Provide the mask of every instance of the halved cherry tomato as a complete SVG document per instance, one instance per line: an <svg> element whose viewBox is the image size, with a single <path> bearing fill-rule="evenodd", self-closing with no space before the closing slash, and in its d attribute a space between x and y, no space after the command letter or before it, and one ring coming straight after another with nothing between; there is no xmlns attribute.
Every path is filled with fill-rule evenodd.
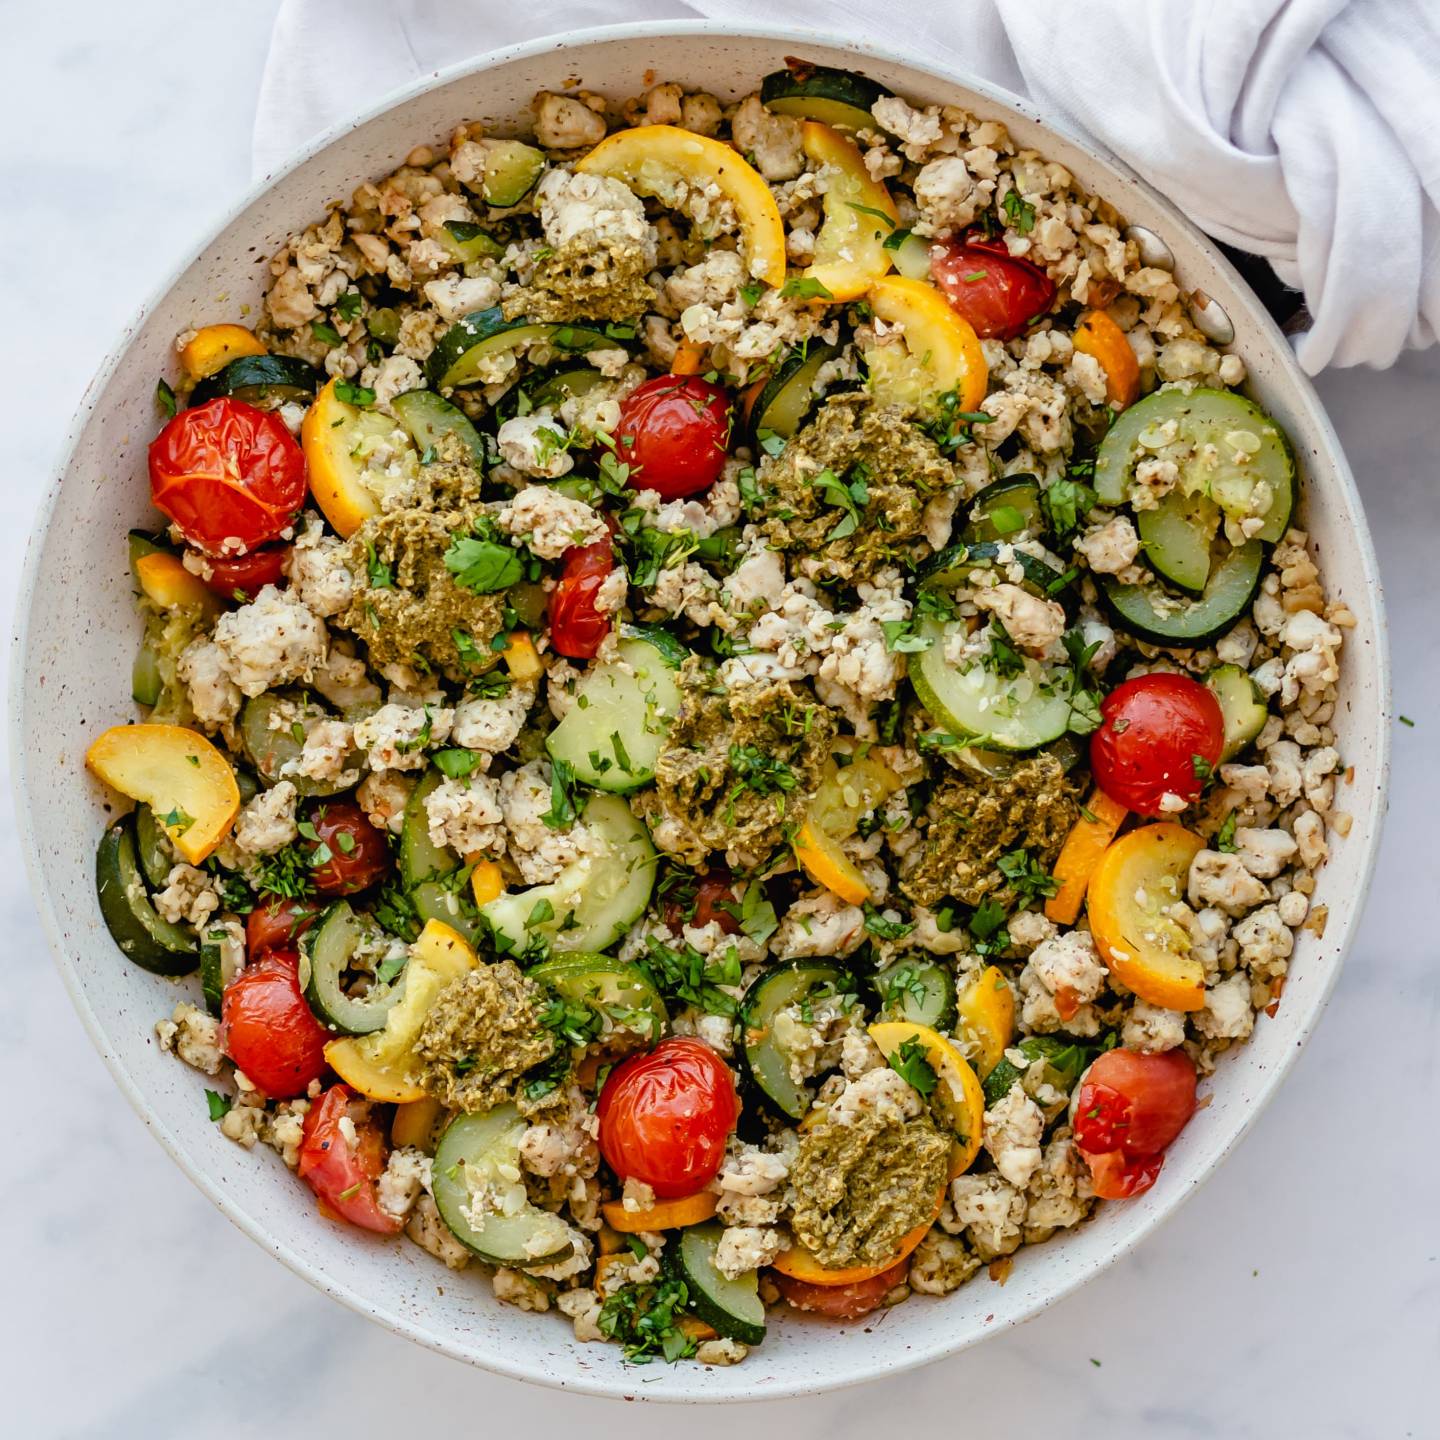
<svg viewBox="0 0 1440 1440"><path fill-rule="evenodd" d="M1223 716L1217 699L1205 685L1183 674L1153 673L1124 681L1101 702L1102 724L1091 738L1090 759L1095 781L1111 799L1142 816L1153 817L1169 813L1164 803L1166 795L1178 796L1188 804L1199 797L1206 778L1220 759L1224 738Z"/></svg>
<svg viewBox="0 0 1440 1440"><path fill-rule="evenodd" d="M703 1188L718 1171L740 1110L729 1067L707 1045L687 1037L664 1040L650 1052L631 1057L610 1072L597 1104L600 1152L619 1177L649 1184L660 1198L683 1197Z"/></svg>
<svg viewBox="0 0 1440 1440"><path fill-rule="evenodd" d="M1055 285L1041 268L1023 258L1011 256L1004 242L971 235L932 249L931 274L937 286L943 291L953 308L967 320L980 338L1008 339L1020 334L1031 321L1049 309L1056 295Z"/></svg>
<svg viewBox="0 0 1440 1440"><path fill-rule="evenodd" d="M589 659L594 657L610 630L611 618L597 608L595 596L614 567L613 544L608 538L588 545L571 547L563 557L561 575L547 602L551 645L558 654L572 659Z"/></svg>
<svg viewBox="0 0 1440 1440"><path fill-rule="evenodd" d="M910 1263L907 1257L879 1274L865 1280L844 1286L826 1286L809 1283L772 1270L769 1275L788 1303L796 1309L839 1319L856 1319L873 1312L883 1301L887 1294L906 1279Z"/></svg>
<svg viewBox="0 0 1440 1440"><path fill-rule="evenodd" d="M724 388L697 376L659 376L636 388L622 403L617 435L618 458L630 467L628 483L632 489L657 491L665 500L694 495L709 488L719 476L724 465L731 427L731 401Z"/></svg>
<svg viewBox="0 0 1440 1440"><path fill-rule="evenodd" d="M297 1170L325 1207L336 1216L360 1227L383 1234L397 1234L403 1222L379 1207L375 1183L386 1166L384 1139L379 1127L368 1117L368 1106L352 1105L351 1092L344 1084L335 1084L306 1113ZM349 1115L357 1143L351 1144L341 1123Z"/></svg>
<svg viewBox="0 0 1440 1440"><path fill-rule="evenodd" d="M302 1094L325 1070L324 1046L331 1036L310 1011L298 984L298 956L294 950L268 952L247 966L231 981L222 995L222 1046L235 1064L258 1089L270 1098L289 1098Z"/></svg>
<svg viewBox="0 0 1440 1440"><path fill-rule="evenodd" d="M291 547L283 545L256 550L246 555L221 558L207 558L204 577L206 585L216 594L227 600L251 601L265 585L278 585L284 574Z"/></svg>
<svg viewBox="0 0 1440 1440"><path fill-rule="evenodd" d="M731 935L739 933L740 925L738 918L725 906L735 904L736 899L732 886L732 877L727 868L713 867L698 883L691 907L687 907L675 899L667 899L662 906L662 915L668 927L678 933L684 924L703 929L713 921L719 924L722 934Z"/></svg>
<svg viewBox="0 0 1440 1440"><path fill-rule="evenodd" d="M277 537L291 524L306 495L306 470L301 448L276 414L264 412L226 396L173 416L148 449L152 503L176 524L187 541L206 555L241 555Z"/></svg>
<svg viewBox="0 0 1440 1440"><path fill-rule="evenodd" d="M1151 1055L1118 1048L1100 1055L1085 1073L1076 1096L1073 1125L1077 1148L1090 1166L1095 1193L1102 1198L1126 1198L1150 1188L1161 1169L1164 1151L1181 1132L1196 1109L1196 1072L1192 1061L1181 1049Z"/></svg>
<svg viewBox="0 0 1440 1440"><path fill-rule="evenodd" d="M329 856L311 870L310 877L315 890L325 896L350 895L366 889L379 881L390 869L390 852L385 837L370 822L363 809L354 800L326 801L316 806L310 816L316 838L311 847L312 859L322 859L321 846Z"/></svg>
<svg viewBox="0 0 1440 1440"><path fill-rule="evenodd" d="M272 899L268 903L257 905L246 919L246 944L248 958L252 960L271 950L293 950L300 935L304 933L325 910L322 902L288 899Z"/></svg>

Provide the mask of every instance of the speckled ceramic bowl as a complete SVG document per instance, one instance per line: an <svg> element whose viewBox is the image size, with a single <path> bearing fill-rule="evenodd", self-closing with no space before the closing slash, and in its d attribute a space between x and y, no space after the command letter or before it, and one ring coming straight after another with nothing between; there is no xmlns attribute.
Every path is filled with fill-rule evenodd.
<svg viewBox="0 0 1440 1440"><path fill-rule="evenodd" d="M1386 786L1388 697L1385 632L1376 564L1359 499L1334 433L1278 330L1216 251L1161 198L1113 163L1078 146L1010 95L887 52L798 32L743 33L705 23L618 28L512 49L433 78L322 141L249 196L121 336L80 407L70 452L48 495L27 559L13 669L11 732L20 833L32 885L59 966L86 1027L136 1110L190 1178L256 1242L323 1290L393 1330L449 1355L512 1376L573 1390L671 1400L722 1400L812 1392L878 1377L951 1354L1036 1314L1141 1241L1201 1183L1242 1136L1278 1085L1317 1020L1353 931L1377 847ZM416 143L441 137L462 117L524 128L532 94L576 82L621 99L662 78L736 97L792 54L863 70L913 100L951 102L997 118L1171 244L1184 285L1203 287L1232 317L1257 397L1292 436L1306 483L1303 521L1312 534L1331 594L1346 601L1359 620L1345 648L1336 742L1355 773L1343 799L1356 824L1320 876L1316 899L1331 911L1324 938L1302 934L1281 1008L1206 1086L1214 1103L1197 1115L1173 1149L1159 1185L1137 1201L1107 1206L1079 1231L1022 1251L1004 1288L980 1278L943 1301L919 1298L886 1315L884 1326L837 1326L786 1315L743 1366L723 1371L690 1366L626 1368L616 1347L576 1344L563 1317L527 1315L495 1301L483 1272L450 1275L410 1243L380 1243L318 1219L312 1197L268 1152L246 1153L207 1122L197 1074L157 1050L152 1026L183 990L127 964L107 935L94 895L93 858L106 800L80 764L87 742L103 728L130 718L129 671L138 636L124 541L126 528L149 523L144 449L155 429L154 381L171 368L175 333L259 305L269 254L362 179L388 173Z"/></svg>

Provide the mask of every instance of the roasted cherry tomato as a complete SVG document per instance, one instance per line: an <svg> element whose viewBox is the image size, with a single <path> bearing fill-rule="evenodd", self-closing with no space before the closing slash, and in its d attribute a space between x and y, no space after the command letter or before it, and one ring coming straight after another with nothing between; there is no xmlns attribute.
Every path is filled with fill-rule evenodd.
<svg viewBox="0 0 1440 1440"><path fill-rule="evenodd" d="M1192 1061L1181 1049L1151 1055L1118 1048L1100 1055L1083 1076L1073 1108L1073 1127L1077 1148L1090 1166L1095 1193L1103 1198L1126 1198L1150 1188L1163 1165L1163 1153L1183 1129L1196 1109L1196 1072Z"/></svg>
<svg viewBox="0 0 1440 1440"><path fill-rule="evenodd" d="M770 1271L770 1277L790 1305L797 1309L839 1319L853 1319L863 1317L878 1308L887 1294L906 1279L910 1263L907 1257L885 1271L866 1280L843 1286L825 1286L799 1280L778 1271Z"/></svg>
<svg viewBox="0 0 1440 1440"><path fill-rule="evenodd" d="M1010 256L1004 242L973 236L950 241L931 250L931 274L938 287L943 291L953 308L971 324L979 338L1009 339L1021 333L1030 322L1050 308L1057 290L1043 269L1022 258Z"/></svg>
<svg viewBox="0 0 1440 1440"><path fill-rule="evenodd" d="M175 523L188 542L209 556L241 555L277 537L291 524L306 495L306 473L302 450L278 416L224 396L174 416L150 445L149 462L152 502Z"/></svg>
<svg viewBox="0 0 1440 1440"><path fill-rule="evenodd" d="M322 861L311 868L310 877L316 893L327 896L352 895L368 888L383 878L390 868L390 852L385 837L370 822L362 808L354 800L324 801L315 807L309 818L316 836L310 843L311 859ZM324 857L321 847L329 853Z"/></svg>
<svg viewBox="0 0 1440 1440"><path fill-rule="evenodd" d="M256 906L246 919L246 944L248 958L253 960L270 950L294 950L299 936L309 928L326 908L323 902L287 899L274 899Z"/></svg>
<svg viewBox="0 0 1440 1440"><path fill-rule="evenodd" d="M1090 759L1095 781L1112 800L1145 817L1173 814L1177 808L1165 798L1176 795L1188 804L1199 798L1205 779L1219 761L1224 741L1224 719L1217 699L1205 685L1183 674L1153 673L1123 682L1101 702L1102 724L1091 738Z"/></svg>
<svg viewBox="0 0 1440 1440"><path fill-rule="evenodd" d="M616 439L620 459L630 467L628 483L632 489L657 491L665 500L685 497L709 489L723 470L731 426L731 404L727 392L720 386L696 376L660 376L641 385L623 401Z"/></svg>
<svg viewBox="0 0 1440 1440"><path fill-rule="evenodd" d="M739 919L725 906L735 904L736 900L729 871L723 868L712 868L698 883L692 901L687 904L680 897L668 898L662 904L662 915L667 926L677 933L685 925L702 928L713 922L717 922L723 934L736 935L740 929Z"/></svg>
<svg viewBox="0 0 1440 1440"><path fill-rule="evenodd" d="M369 1105L353 1102L348 1087L338 1083L326 1091L305 1116L297 1170L330 1214L363 1228L385 1234L397 1233L403 1222L379 1207L375 1184L386 1164L384 1139L378 1126L369 1117ZM349 1115L356 1143L351 1144L340 1121Z"/></svg>
<svg viewBox="0 0 1440 1440"><path fill-rule="evenodd" d="M702 1189L720 1169L729 1135L738 1119L739 1107L730 1070L714 1051L702 1043L685 1037L662 1041L652 1052L632 1056L609 1074L597 1104L601 1153L619 1177L649 1184L660 1198L678 1198Z"/></svg>
<svg viewBox="0 0 1440 1440"><path fill-rule="evenodd" d="M223 558L206 558L203 577L208 587L223 599L250 602L265 585L279 585L291 550L288 544L256 550L246 555Z"/></svg>
<svg viewBox="0 0 1440 1440"><path fill-rule="evenodd" d="M588 545L571 547L563 558L561 575L549 598L548 615L551 646L558 654L573 659L589 659L594 657L610 630L610 617L598 609L596 602L597 593L614 567L613 547L609 538Z"/></svg>
<svg viewBox="0 0 1440 1440"><path fill-rule="evenodd" d="M313 1015L301 992L297 975L298 957L294 950L270 951L245 967L225 989L222 999L222 1043L226 1052L253 1085L270 1098L289 1098L302 1094L325 1070L324 1046L332 1036Z"/></svg>

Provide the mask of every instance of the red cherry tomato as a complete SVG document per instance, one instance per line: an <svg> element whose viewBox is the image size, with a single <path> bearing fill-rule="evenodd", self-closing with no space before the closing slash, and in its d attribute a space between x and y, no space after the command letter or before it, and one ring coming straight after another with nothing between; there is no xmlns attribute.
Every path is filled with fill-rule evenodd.
<svg viewBox="0 0 1440 1440"><path fill-rule="evenodd" d="M551 645L558 654L572 659L589 659L594 657L610 630L610 617L597 608L595 596L614 567L612 543L608 538L588 545L571 547L563 558L561 575L547 602Z"/></svg>
<svg viewBox="0 0 1440 1440"><path fill-rule="evenodd" d="M285 545L256 550L246 555L223 558L207 558L205 582L212 591L227 600L251 601L265 585L278 585L284 574L291 547Z"/></svg>
<svg viewBox="0 0 1440 1440"><path fill-rule="evenodd" d="M242 554L278 537L292 522L306 495L306 469L301 449L278 416L223 396L173 417L149 447L149 469L153 504L176 524L189 543L210 556Z"/></svg>
<svg viewBox="0 0 1440 1440"><path fill-rule="evenodd" d="M906 1278L910 1264L908 1257L870 1279L843 1286L827 1286L799 1280L778 1271L770 1271L770 1277L790 1305L799 1310L839 1319L856 1319L873 1312L883 1301L886 1295Z"/></svg>
<svg viewBox="0 0 1440 1440"><path fill-rule="evenodd" d="M297 973L298 957L293 950L268 952L244 968L225 989L222 999L222 1043L226 1052L248 1079L269 1098L289 1098L302 1094L325 1070L324 1046L332 1036L313 1016L300 989Z"/></svg>
<svg viewBox="0 0 1440 1440"><path fill-rule="evenodd" d="M738 1118L739 1107L731 1072L713 1050L697 1040L678 1038L663 1041L651 1052L633 1056L610 1072L597 1104L600 1151L619 1177L649 1184L660 1198L687 1196L704 1187L720 1169L728 1137Z"/></svg>
<svg viewBox="0 0 1440 1440"><path fill-rule="evenodd" d="M384 1140L379 1128L368 1117L368 1106L352 1105L350 1089L338 1083L326 1091L305 1116L297 1170L328 1212L360 1227L383 1234L396 1234L404 1222L380 1208L375 1185L386 1163ZM349 1115L357 1142L352 1146L340 1121Z"/></svg>
<svg viewBox="0 0 1440 1440"><path fill-rule="evenodd" d="M1047 311L1055 299L1055 286L1043 270L1023 258L1011 256L1002 240L987 240L977 236L958 239L932 249L931 275L954 309L970 323L980 338L1008 339L1020 334L1033 319Z"/></svg>
<svg viewBox="0 0 1440 1440"><path fill-rule="evenodd" d="M619 458L630 467L628 483L633 489L657 491L666 500L693 495L710 488L723 469L731 426L731 402L725 389L697 376L660 376L641 385L623 401L617 435Z"/></svg>
<svg viewBox="0 0 1440 1440"><path fill-rule="evenodd" d="M1196 1109L1196 1072L1192 1060L1180 1049L1152 1055L1117 1048L1099 1056L1083 1076L1074 1105L1074 1131L1077 1148L1090 1166L1094 1188L1101 1198L1126 1198L1150 1188L1163 1165L1163 1153L1184 1128Z"/></svg>
<svg viewBox="0 0 1440 1440"><path fill-rule="evenodd" d="M1153 673L1122 682L1101 704L1103 723L1091 738L1090 759L1095 781L1111 799L1146 818L1168 813L1162 806L1166 794L1178 795L1189 804L1199 797L1206 777L1220 759L1224 737L1223 715L1216 697L1207 687L1186 675Z"/></svg>
<svg viewBox="0 0 1440 1440"><path fill-rule="evenodd" d="M666 925L677 933L684 924L701 928L715 921L723 934L732 935L739 933L741 925L735 915L723 906L736 904L730 871L723 868L713 868L698 883L692 905L688 907L673 898L663 904L662 913Z"/></svg>
<svg viewBox="0 0 1440 1440"><path fill-rule="evenodd" d="M293 950L298 939L324 911L324 903L289 899L274 899L257 906L246 919L246 944L248 958L252 960L271 950Z"/></svg>
<svg viewBox="0 0 1440 1440"><path fill-rule="evenodd" d="M390 851L384 836L370 822L363 809L354 801L326 801L316 806L310 817L317 839L311 846L312 858L318 858L321 845L329 851L329 859L311 869L310 878L316 892L326 896L350 895L366 889L379 881L390 869Z"/></svg>

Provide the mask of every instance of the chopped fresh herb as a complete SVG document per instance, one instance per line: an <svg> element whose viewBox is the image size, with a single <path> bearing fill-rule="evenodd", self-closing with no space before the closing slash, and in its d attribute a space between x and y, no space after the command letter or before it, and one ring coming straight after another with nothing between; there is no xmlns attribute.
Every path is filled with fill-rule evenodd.
<svg viewBox="0 0 1440 1440"><path fill-rule="evenodd" d="M1227 814L1216 835L1215 849L1222 853L1236 853L1238 849L1235 840L1235 833L1237 825L1237 814L1232 811Z"/></svg>
<svg viewBox="0 0 1440 1440"><path fill-rule="evenodd" d="M204 1090L209 1118L213 1122L218 1122L229 1112L233 1104L231 1098L208 1088Z"/></svg>
<svg viewBox="0 0 1440 1440"><path fill-rule="evenodd" d="M906 619L880 622L887 651L894 653L919 653L929 648L932 643L930 638L921 636L913 629L915 616Z"/></svg>
<svg viewBox="0 0 1440 1440"><path fill-rule="evenodd" d="M350 290L341 295L335 303L333 308L343 321L352 322L359 316L363 303L363 297L358 290Z"/></svg>
<svg viewBox="0 0 1440 1440"><path fill-rule="evenodd" d="M477 528L470 536L455 535L443 558L445 567L455 578L457 584L477 594L490 594L507 589L523 577L525 569L523 558L518 551Z"/></svg>
<svg viewBox="0 0 1440 1440"><path fill-rule="evenodd" d="M564 759L556 758L552 760L551 795L551 806L540 818L551 829L567 829L575 822L578 812L573 793L575 782L573 767Z"/></svg>
<svg viewBox="0 0 1440 1440"><path fill-rule="evenodd" d="M404 970L408 962L408 950L400 950L384 958L377 967L375 973L375 980L381 984L388 984L397 978Z"/></svg>
<svg viewBox="0 0 1440 1440"><path fill-rule="evenodd" d="M782 297L806 300L815 299L830 300L834 298L832 292L820 281L812 277L792 276L785 281L780 292Z"/></svg>
<svg viewBox="0 0 1440 1440"><path fill-rule="evenodd" d="M1021 235L1027 235L1033 230L1035 222L1035 210L1033 204L1024 200L1017 190L1011 189L1004 197L1001 207L1009 224Z"/></svg>
<svg viewBox="0 0 1440 1440"><path fill-rule="evenodd" d="M744 894L739 902L721 902L719 908L730 914L739 922L742 932L757 943L762 945L778 927L778 919L773 905L758 882L752 880L746 887Z"/></svg>
<svg viewBox="0 0 1440 1440"><path fill-rule="evenodd" d="M737 1002L722 986L739 987L742 971L733 946L718 960L709 959L689 942L674 947L651 937L647 939L647 953L636 961L666 1000L696 1007L707 1013L728 1017L736 1014Z"/></svg>
<svg viewBox="0 0 1440 1440"><path fill-rule="evenodd" d="M1030 856L1028 850L1021 848L1000 856L996 863L999 870L1019 898L1024 901L1053 897L1059 890L1059 881Z"/></svg>
<svg viewBox="0 0 1440 1440"><path fill-rule="evenodd" d="M1414 720L1403 714L1398 715L1399 722L1409 728L1414 728L1415 724Z"/></svg>
<svg viewBox="0 0 1440 1440"><path fill-rule="evenodd" d="M162 824L169 829L177 830L182 834L189 830L196 822L194 818L177 806L161 817Z"/></svg>
<svg viewBox="0 0 1440 1440"><path fill-rule="evenodd" d="M738 293L746 307L753 308L762 296L764 286L757 282L753 282L740 286Z"/></svg>
<svg viewBox="0 0 1440 1440"><path fill-rule="evenodd" d="M172 388L165 379L161 378L157 383L155 393L156 404L166 416L172 418L176 415L178 408L177 398Z"/></svg>
<svg viewBox="0 0 1440 1440"><path fill-rule="evenodd" d="M482 756L479 752L462 748L446 748L435 752L431 757L436 766L448 779L460 779L472 774L480 763Z"/></svg>
<svg viewBox="0 0 1440 1440"><path fill-rule="evenodd" d="M936 1089L938 1078L935 1069L926 1056L924 1048L919 1039L911 1038L904 1042L887 1056L890 1067L905 1081L922 1095L927 1097Z"/></svg>
<svg viewBox="0 0 1440 1440"><path fill-rule="evenodd" d="M433 729L433 717L431 707L427 704L423 710L423 721L420 729L413 738L397 742L395 747L399 752L409 754L423 749L430 743Z"/></svg>
<svg viewBox="0 0 1440 1440"><path fill-rule="evenodd" d="M741 745L731 744L729 751L730 770L738 779L730 798L747 788L761 795L793 791L798 783L795 773L784 760L769 754L754 745Z"/></svg>
<svg viewBox="0 0 1440 1440"><path fill-rule="evenodd" d="M890 251L898 250L910 236L913 231L909 228L898 228L892 230L883 243L883 248Z"/></svg>
<svg viewBox="0 0 1440 1440"><path fill-rule="evenodd" d="M553 904L548 898L542 898L533 906L526 920L526 928L533 928L555 919L555 912Z"/></svg>
<svg viewBox="0 0 1440 1440"><path fill-rule="evenodd" d="M678 1320L688 1300L688 1289L682 1280L670 1278L650 1285L627 1284L606 1299L600 1311L596 1325L607 1338L622 1344L625 1359L635 1363L646 1363L659 1356L672 1363L695 1354L697 1344L679 1328Z"/></svg>
<svg viewBox="0 0 1440 1440"><path fill-rule="evenodd" d="M464 671L486 664L489 658L487 653L481 651L469 634L455 627L451 633L459 664Z"/></svg>
<svg viewBox="0 0 1440 1440"><path fill-rule="evenodd" d="M367 408L374 405L377 396L373 389L344 381L337 381L334 393L337 399L344 403L361 408Z"/></svg>
<svg viewBox="0 0 1440 1440"><path fill-rule="evenodd" d="M259 857L255 862L250 882L258 894L290 899L303 899L313 892L311 855L293 843L267 856Z"/></svg>
<svg viewBox="0 0 1440 1440"><path fill-rule="evenodd" d="M394 585L392 568L379 560L372 542L366 541L366 552L367 574L369 587L373 589L391 589Z"/></svg>
<svg viewBox="0 0 1440 1440"><path fill-rule="evenodd" d="M863 904L864 928L866 932L880 939L887 940L897 940L909 934L915 927L914 922L887 919L885 915L868 901Z"/></svg>
<svg viewBox="0 0 1440 1440"><path fill-rule="evenodd" d="M312 324L311 328L313 337L328 347L332 348L342 343L340 334L329 324L323 320L317 319Z"/></svg>
<svg viewBox="0 0 1440 1440"><path fill-rule="evenodd" d="M1061 538L1076 530L1097 500L1096 492L1082 481L1062 477L1043 490L1041 496L1042 505L1049 519L1052 530Z"/></svg>
<svg viewBox="0 0 1440 1440"><path fill-rule="evenodd" d="M855 202L846 202L849 208L878 220L883 223L887 230L894 230L896 222L892 217L879 209L859 204Z"/></svg>
<svg viewBox="0 0 1440 1440"><path fill-rule="evenodd" d="M1212 764L1203 756L1197 753L1192 753L1191 760L1191 765L1195 778L1200 781L1204 781L1211 775L1213 768Z"/></svg>
<svg viewBox="0 0 1440 1440"><path fill-rule="evenodd" d="M1005 908L991 897L985 897L972 915L968 928L975 943L976 952L983 956L998 954L1009 948L1011 942L1008 933L1003 927L1006 916Z"/></svg>

